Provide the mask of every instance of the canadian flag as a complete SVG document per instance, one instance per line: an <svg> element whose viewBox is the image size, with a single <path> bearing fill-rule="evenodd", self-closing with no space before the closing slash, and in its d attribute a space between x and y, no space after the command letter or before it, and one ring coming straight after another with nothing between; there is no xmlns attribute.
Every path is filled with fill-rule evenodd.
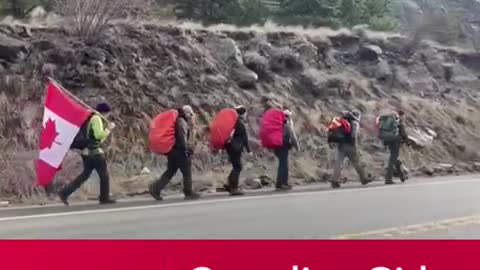
<svg viewBox="0 0 480 270"><path fill-rule="evenodd" d="M82 125L88 118L91 113L90 110L80 105L65 94L61 87L57 84L50 80L47 87L43 120L42 130L40 134L39 145L39 158L37 162L37 184L44 186L50 185L56 173L60 168L63 160Z"/></svg>

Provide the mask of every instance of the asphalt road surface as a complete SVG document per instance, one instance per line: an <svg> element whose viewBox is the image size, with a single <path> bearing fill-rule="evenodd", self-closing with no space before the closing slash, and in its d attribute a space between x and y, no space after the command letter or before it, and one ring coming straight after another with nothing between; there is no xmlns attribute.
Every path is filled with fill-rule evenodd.
<svg viewBox="0 0 480 270"><path fill-rule="evenodd" d="M144 200L121 202L113 206L102 206L85 204L68 207L54 206L0 209L0 238L5 239L267 239L328 239L337 238L346 239L469 238L480 238L480 175L469 176L426 179L416 179L404 184L392 186L384 186L379 183L365 187L355 184L339 190L331 190L325 186L310 187L287 193L264 192L251 194L245 197L233 198L222 195L210 196L194 202L186 202L176 199L170 199L160 203Z"/></svg>

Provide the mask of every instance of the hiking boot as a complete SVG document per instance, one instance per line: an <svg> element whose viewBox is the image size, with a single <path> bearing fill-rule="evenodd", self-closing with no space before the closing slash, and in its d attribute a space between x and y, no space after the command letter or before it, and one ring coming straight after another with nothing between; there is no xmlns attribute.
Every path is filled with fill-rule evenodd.
<svg viewBox="0 0 480 270"><path fill-rule="evenodd" d="M335 181L336 182L331 182L331 186L333 189L337 189L341 187L341 184L340 183Z"/></svg>
<svg viewBox="0 0 480 270"><path fill-rule="evenodd" d="M292 186L291 186L287 184L282 184L284 185L276 186L276 191L288 191L292 189Z"/></svg>
<svg viewBox="0 0 480 270"><path fill-rule="evenodd" d="M153 187L153 183L151 183L150 185L149 183L148 189L149 193L154 199L158 201L162 201L163 199L161 195L160 196L160 192L155 192Z"/></svg>
<svg viewBox="0 0 480 270"><path fill-rule="evenodd" d="M99 204L102 205L115 204L116 202L116 200L110 198L108 199L104 199L99 201Z"/></svg>
<svg viewBox="0 0 480 270"><path fill-rule="evenodd" d="M365 175L367 176L361 177L360 176L361 181L360 181L362 185L366 185L374 181L375 179L375 177L373 175L369 174Z"/></svg>
<svg viewBox="0 0 480 270"><path fill-rule="evenodd" d="M245 193L238 189L233 190L229 191L231 197L232 196L241 196L245 195Z"/></svg>
<svg viewBox="0 0 480 270"><path fill-rule="evenodd" d="M185 194L185 200L196 200L200 199L200 195L197 193L193 192L189 194Z"/></svg>
<svg viewBox="0 0 480 270"><path fill-rule="evenodd" d="M409 177L404 174L401 174L400 176L400 180L403 184L408 178Z"/></svg>
<svg viewBox="0 0 480 270"><path fill-rule="evenodd" d="M391 180L387 181L385 181L385 185L395 185L395 182Z"/></svg>
<svg viewBox="0 0 480 270"><path fill-rule="evenodd" d="M59 191L58 196L62 202L65 206L69 206L68 197L61 192L60 193Z"/></svg>
<svg viewBox="0 0 480 270"><path fill-rule="evenodd" d="M371 179L363 179L365 180L361 180L361 184L364 185L366 185L374 181Z"/></svg>

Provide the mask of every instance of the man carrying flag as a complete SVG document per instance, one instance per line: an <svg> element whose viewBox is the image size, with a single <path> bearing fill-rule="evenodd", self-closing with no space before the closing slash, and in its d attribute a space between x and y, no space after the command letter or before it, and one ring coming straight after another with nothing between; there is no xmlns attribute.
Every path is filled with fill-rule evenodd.
<svg viewBox="0 0 480 270"><path fill-rule="evenodd" d="M115 125L111 122L109 122L107 127L105 127L105 123L100 114L103 114L103 118L107 116L111 111L110 106L106 103L101 103L96 106L96 112L89 118L84 131L86 132L87 144L81 154L84 168L82 172L74 181L62 188L58 194L63 203L68 206L68 197L79 188L90 176L94 169L100 178L100 193L99 200L100 204L110 204L115 203L115 200L111 199L109 195L109 177L105 155L104 151L101 147L101 143L108 137Z"/></svg>
<svg viewBox="0 0 480 270"><path fill-rule="evenodd" d="M84 182L88 179L92 171L96 170L100 177L100 203L106 204L115 202L109 198L109 181L105 157L100 145L114 127L113 123L108 124L108 128L104 128L104 123L102 118L99 113L106 113L110 111L110 107L106 104L100 104L97 108L99 112L92 113L86 105L81 106L65 93L69 93L51 79L47 87L47 91L45 103L45 108L43 120L43 128L40 135L39 149L40 147L39 159L37 163L37 183L42 186L46 187L51 183L57 171L61 169L61 164L66 154L70 148L82 149L82 158L84 166L84 170L79 177L60 191L59 196L64 203L68 206L68 197ZM73 147L73 143L79 133L83 132L84 128L81 127L86 127L86 144L82 147Z"/></svg>

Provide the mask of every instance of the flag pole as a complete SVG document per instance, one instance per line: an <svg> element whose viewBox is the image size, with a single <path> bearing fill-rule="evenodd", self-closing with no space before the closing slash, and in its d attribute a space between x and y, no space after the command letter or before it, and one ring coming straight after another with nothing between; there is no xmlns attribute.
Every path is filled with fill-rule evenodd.
<svg viewBox="0 0 480 270"><path fill-rule="evenodd" d="M76 101L90 110L95 113L105 121L108 123L110 123L110 121L100 113L84 102L79 98L72 93L66 89L60 84L50 77L47 77L49 81L66 93Z"/></svg>

